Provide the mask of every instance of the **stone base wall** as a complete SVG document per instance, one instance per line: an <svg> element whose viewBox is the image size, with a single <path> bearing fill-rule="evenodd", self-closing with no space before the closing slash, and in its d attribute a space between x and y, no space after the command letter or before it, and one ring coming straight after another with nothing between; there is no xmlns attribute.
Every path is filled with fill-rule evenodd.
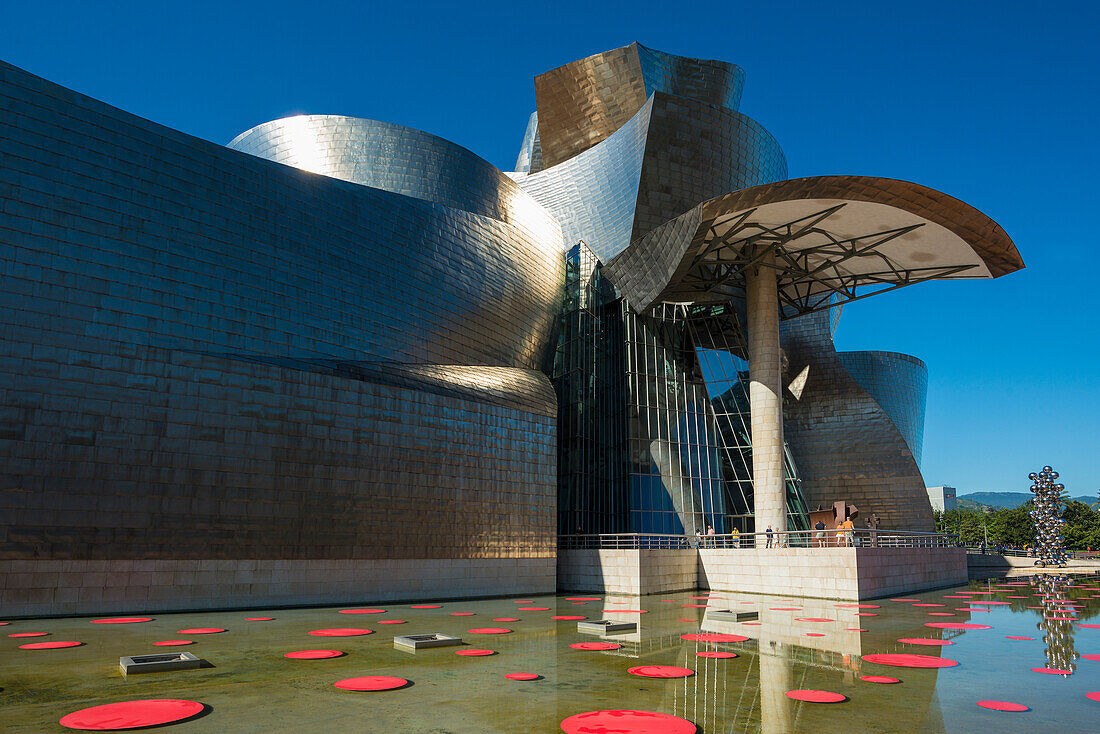
<svg viewBox="0 0 1100 734"><path fill-rule="evenodd" d="M558 588L563 591L622 593L636 595L697 589L697 551L692 549L634 550L583 549L579 550L558 550Z"/></svg>
<svg viewBox="0 0 1100 734"><path fill-rule="evenodd" d="M0 612L5 617L137 613L375 602L402 600L412 601L524 594L553 593L556 589L554 557L499 559L289 560L0 560Z"/></svg>
<svg viewBox="0 0 1100 734"><path fill-rule="evenodd" d="M953 548L815 548L811 549L786 548L782 549L700 549L699 554L699 587L706 589L780 595L794 595L834 599L866 599L893 594L909 593L927 589L966 583L968 578L965 550Z"/></svg>

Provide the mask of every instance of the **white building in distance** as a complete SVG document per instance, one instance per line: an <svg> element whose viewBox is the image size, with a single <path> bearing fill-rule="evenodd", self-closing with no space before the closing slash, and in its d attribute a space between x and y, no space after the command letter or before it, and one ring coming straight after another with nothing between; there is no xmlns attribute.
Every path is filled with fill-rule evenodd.
<svg viewBox="0 0 1100 734"><path fill-rule="evenodd" d="M931 506L934 511L941 511L957 509L956 490L954 487L946 486L937 486L935 487L926 487L927 492Z"/></svg>

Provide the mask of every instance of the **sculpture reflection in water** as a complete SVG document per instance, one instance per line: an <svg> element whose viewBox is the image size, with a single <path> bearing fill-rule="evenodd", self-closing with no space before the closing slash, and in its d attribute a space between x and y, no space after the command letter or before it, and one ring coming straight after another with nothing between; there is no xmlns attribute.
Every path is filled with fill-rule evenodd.
<svg viewBox="0 0 1100 734"><path fill-rule="evenodd" d="M1073 624L1075 620L1067 616L1072 613L1063 607L1072 601L1065 596L1066 585L1072 582L1068 576L1058 576L1043 576L1038 579L1036 586L1042 600L1042 619L1036 624L1036 628L1043 632L1042 640L1046 646L1045 650L1048 668L1072 672L1076 671L1076 661L1079 656L1075 649Z"/></svg>
<svg viewBox="0 0 1100 734"><path fill-rule="evenodd" d="M1064 521L1061 516L1063 500L1062 493L1065 488L1063 484L1055 483L1060 475L1050 466L1044 466L1041 472L1029 474L1029 479L1033 481L1030 490L1035 496L1029 511L1034 523L1038 558L1036 566L1064 566L1066 562L1063 533Z"/></svg>

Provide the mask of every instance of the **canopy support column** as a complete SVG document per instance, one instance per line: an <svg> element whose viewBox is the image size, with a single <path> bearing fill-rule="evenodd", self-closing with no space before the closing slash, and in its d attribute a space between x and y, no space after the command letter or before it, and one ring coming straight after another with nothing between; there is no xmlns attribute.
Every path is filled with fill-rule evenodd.
<svg viewBox="0 0 1100 734"><path fill-rule="evenodd" d="M781 369L781 356L779 338L778 272L775 268L775 252L770 252L746 270L747 318L753 476L756 533L762 533L770 526L773 531L786 531L786 518Z"/></svg>

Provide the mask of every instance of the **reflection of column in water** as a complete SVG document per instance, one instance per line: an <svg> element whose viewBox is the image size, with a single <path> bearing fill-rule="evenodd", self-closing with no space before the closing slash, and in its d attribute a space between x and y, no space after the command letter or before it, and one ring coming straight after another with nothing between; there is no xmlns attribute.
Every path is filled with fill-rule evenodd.
<svg viewBox="0 0 1100 734"><path fill-rule="evenodd" d="M783 644L770 642L766 648L762 646L759 657L760 671L761 734L779 734L791 731L791 700L785 696L791 688L791 664L787 659Z"/></svg>
<svg viewBox="0 0 1100 734"><path fill-rule="evenodd" d="M1075 671L1078 654L1075 649L1072 621L1060 619L1050 619L1050 617L1064 617L1067 613L1063 604L1056 603L1070 601L1064 596L1063 585L1069 582L1069 578L1065 576L1044 576L1039 579L1038 587L1043 600L1042 618L1035 627L1044 633L1042 640L1046 646L1047 667L1057 669Z"/></svg>

